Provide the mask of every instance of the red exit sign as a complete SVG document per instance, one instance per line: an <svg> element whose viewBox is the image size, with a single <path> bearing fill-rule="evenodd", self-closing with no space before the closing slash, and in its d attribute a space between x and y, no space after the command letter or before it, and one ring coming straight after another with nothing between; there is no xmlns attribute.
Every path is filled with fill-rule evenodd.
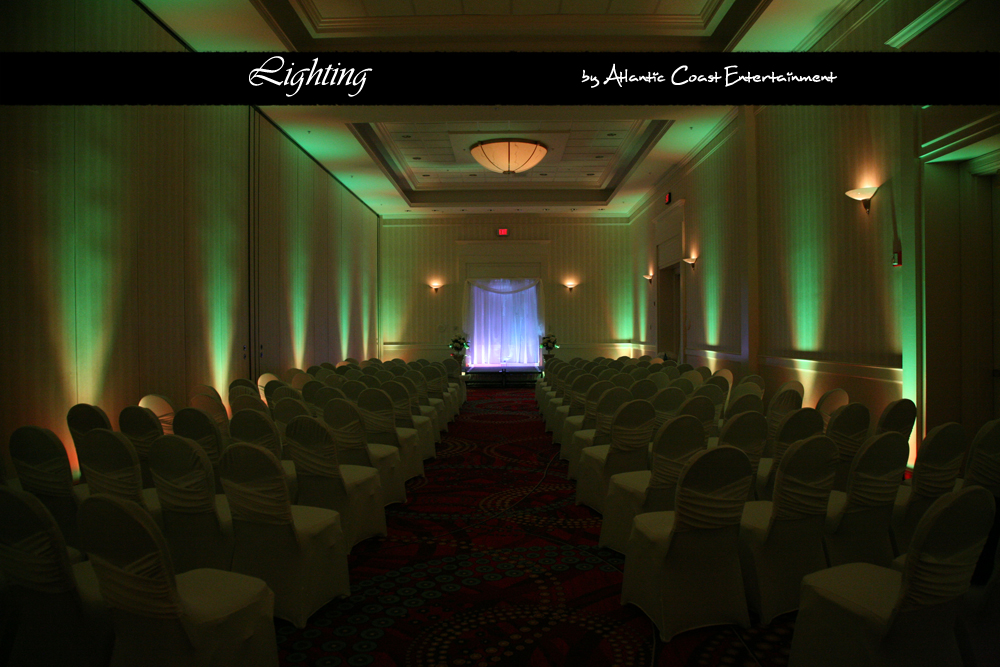
<svg viewBox="0 0 1000 667"><path fill-rule="evenodd" d="M508 234L508 229L506 228L499 228L497 231L497 235L500 236L507 236Z"/></svg>

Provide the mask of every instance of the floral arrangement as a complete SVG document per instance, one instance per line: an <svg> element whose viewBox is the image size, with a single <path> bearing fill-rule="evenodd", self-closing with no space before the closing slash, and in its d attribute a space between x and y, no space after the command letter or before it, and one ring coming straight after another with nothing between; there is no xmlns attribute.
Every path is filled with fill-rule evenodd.
<svg viewBox="0 0 1000 667"><path fill-rule="evenodd" d="M454 352L456 354L464 354L464 351L470 347L467 338L468 338L467 334L463 333L456 336L451 340L450 347Z"/></svg>
<svg viewBox="0 0 1000 667"><path fill-rule="evenodd" d="M551 353L553 349L557 349L559 347L557 343L557 339L555 335L549 334L544 336L541 340L540 347L544 349L547 353Z"/></svg>

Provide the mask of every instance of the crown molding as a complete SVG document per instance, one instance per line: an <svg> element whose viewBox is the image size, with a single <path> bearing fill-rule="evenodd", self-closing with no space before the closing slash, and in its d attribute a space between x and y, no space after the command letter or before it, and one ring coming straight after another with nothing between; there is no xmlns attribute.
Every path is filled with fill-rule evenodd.
<svg viewBox="0 0 1000 667"><path fill-rule="evenodd" d="M965 0L940 0L894 35L884 42L887 46L900 49L934 25L952 11L965 2Z"/></svg>
<svg viewBox="0 0 1000 667"><path fill-rule="evenodd" d="M842 2L829 13L797 46L793 48L793 52L804 52L808 51L849 14L862 0L842 0Z"/></svg>

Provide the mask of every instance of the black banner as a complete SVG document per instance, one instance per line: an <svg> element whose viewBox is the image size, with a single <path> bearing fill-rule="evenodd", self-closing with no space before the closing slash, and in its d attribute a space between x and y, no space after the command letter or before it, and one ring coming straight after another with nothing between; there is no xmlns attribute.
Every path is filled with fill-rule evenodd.
<svg viewBox="0 0 1000 667"><path fill-rule="evenodd" d="M1000 53L381 53L46 53L1 53L5 68L3 104L445 105L640 105L743 104L904 105L1000 104Z"/></svg>

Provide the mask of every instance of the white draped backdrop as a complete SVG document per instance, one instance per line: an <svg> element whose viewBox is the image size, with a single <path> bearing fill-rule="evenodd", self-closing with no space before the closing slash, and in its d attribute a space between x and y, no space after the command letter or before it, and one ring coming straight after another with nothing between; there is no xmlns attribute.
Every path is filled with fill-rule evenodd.
<svg viewBox="0 0 1000 667"><path fill-rule="evenodd" d="M475 365L524 364L538 364L540 357L539 341L544 332L544 310L542 285L539 279L492 279L488 280L468 280L464 306L465 320L465 330L469 335L471 363Z"/></svg>

